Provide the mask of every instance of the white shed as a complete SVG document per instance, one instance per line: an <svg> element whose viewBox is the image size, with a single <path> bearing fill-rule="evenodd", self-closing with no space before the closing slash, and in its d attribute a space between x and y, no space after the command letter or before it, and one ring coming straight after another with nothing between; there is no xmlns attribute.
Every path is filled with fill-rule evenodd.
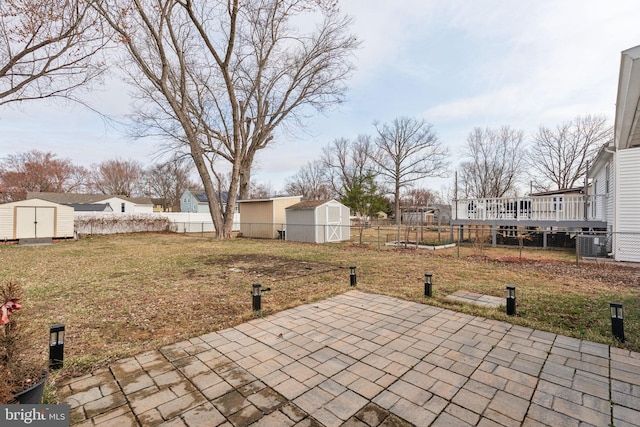
<svg viewBox="0 0 640 427"><path fill-rule="evenodd" d="M5 240L31 239L38 238L72 238L74 234L74 208L39 199L29 199L0 205L0 239Z"/></svg>
<svg viewBox="0 0 640 427"><path fill-rule="evenodd" d="M336 242L350 240L350 209L346 206L339 202L334 200L317 200L313 201L303 201L286 208L285 213L286 218L285 223L285 239L289 241L309 242L314 243Z"/></svg>

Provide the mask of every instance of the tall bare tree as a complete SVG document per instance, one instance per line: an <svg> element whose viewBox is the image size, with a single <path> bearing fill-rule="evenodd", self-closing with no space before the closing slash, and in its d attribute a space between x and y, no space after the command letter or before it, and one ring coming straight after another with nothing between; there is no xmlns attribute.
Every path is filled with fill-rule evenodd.
<svg viewBox="0 0 640 427"><path fill-rule="evenodd" d="M93 171L91 181L93 189L102 193L112 195L120 195L130 197L141 196L144 192L144 169L142 164L135 160L127 160L116 158L117 159L108 160L92 166Z"/></svg>
<svg viewBox="0 0 640 427"><path fill-rule="evenodd" d="M175 158L168 161L152 165L146 172L147 191L150 192L149 196L156 197L161 199L164 210L178 211L180 207L180 199L183 192L189 188L196 188L197 184L193 183L190 176L193 169L190 159L179 158Z"/></svg>
<svg viewBox="0 0 640 427"><path fill-rule="evenodd" d="M533 140L530 156L530 166L533 171L532 180L537 189L545 191L556 189L565 189L572 188L583 179L586 173L588 161L593 158L599 148L613 138L613 129L606 117L601 115L587 115L576 117L570 121L557 125L555 129L540 126Z"/></svg>
<svg viewBox="0 0 640 427"><path fill-rule="evenodd" d="M73 91L86 85L104 71L104 63L95 56L108 43L109 37L103 30L90 4L90 0L1 0L0 5L0 105L23 100L56 97L72 98Z"/></svg>
<svg viewBox="0 0 640 427"><path fill-rule="evenodd" d="M324 163L320 160L311 161L302 166L298 172L292 177L286 180L285 189L286 193L290 195L301 195L308 200L323 200L331 198L335 195L327 179Z"/></svg>
<svg viewBox="0 0 640 427"><path fill-rule="evenodd" d="M523 145L524 131L512 129L506 125L498 129L482 128L476 128L467 136L467 146L463 151L464 160L460 166L460 182L466 197L489 198L496 198L501 197L510 192L515 192L518 181L525 175L524 167L526 156L526 151Z"/></svg>
<svg viewBox="0 0 640 427"><path fill-rule="evenodd" d="M394 212L397 223L401 218L401 191L405 188L412 186L415 182L428 177L440 177L445 175L447 171L447 159L448 151L438 138L432 126L423 119L404 117L398 117L389 124L382 124L376 123L377 136L374 140L376 151L374 159L378 174L392 189L394 197Z"/></svg>
<svg viewBox="0 0 640 427"><path fill-rule="evenodd" d="M314 110L320 110L343 101L345 82L352 72L351 54L359 43L349 31L350 20L339 13L333 0L214 0L203 2L188 0L96 0L97 9L118 34L127 52L128 60L124 62L139 97L137 114L142 134L158 133L186 148L192 157L208 197L212 218L218 238L231 237L235 200L248 197L252 165L257 152L272 142L275 131L284 125L297 126ZM216 196L221 176L229 172L231 178L226 186L227 203L223 205ZM307 32L300 30L300 19L321 19Z"/></svg>
<svg viewBox="0 0 640 427"><path fill-rule="evenodd" d="M360 134L353 140L342 138L336 139L322 149L322 161L325 175L330 183L334 193L340 197L346 197L348 192L357 184L361 183L363 178L371 173L374 167L372 157L374 148L369 135Z"/></svg>
<svg viewBox="0 0 640 427"><path fill-rule="evenodd" d="M44 152L37 150L32 150L28 152L8 155L0 161L0 201L7 202L26 199L26 192L67 192L80 191L85 188L88 183L88 171L83 167L74 165L69 159L59 159L53 152Z"/></svg>

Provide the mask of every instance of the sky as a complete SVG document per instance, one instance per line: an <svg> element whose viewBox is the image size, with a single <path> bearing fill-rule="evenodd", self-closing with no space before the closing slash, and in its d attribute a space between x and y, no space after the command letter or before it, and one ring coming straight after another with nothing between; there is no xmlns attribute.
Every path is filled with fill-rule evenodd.
<svg viewBox="0 0 640 427"><path fill-rule="evenodd" d="M353 31L363 44L354 57L356 70L348 83L349 89L344 103L328 112L309 117L304 131L279 135L271 145L258 154L253 179L277 192L283 190L287 178L292 177L303 165L320 157L322 148L338 137L353 139L360 134L375 134L374 122L387 123L400 116L415 117L429 122L444 145L449 146L451 170L455 170L468 134L476 127L494 128L506 125L523 130L528 139L540 126L553 127L582 114L603 114L613 122L621 51L640 44L640 1L634 0L398 0L342 0L340 9L353 18ZM135 159L148 166L155 161L159 150L158 142L151 139L133 140L124 132L109 125L97 114L80 106L39 101L33 103L5 106L0 109L0 157L36 149L51 152L86 167L114 158ZM118 80L106 79L102 88L85 97L97 110L112 116L124 116L129 110L130 97L127 89ZM418 186L438 191L452 184L452 173L448 179L424 179Z"/></svg>

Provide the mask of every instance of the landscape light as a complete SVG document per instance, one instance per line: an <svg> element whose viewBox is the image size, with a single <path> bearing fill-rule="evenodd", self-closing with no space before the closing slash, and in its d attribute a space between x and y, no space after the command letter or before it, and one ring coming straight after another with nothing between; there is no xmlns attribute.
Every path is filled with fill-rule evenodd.
<svg viewBox="0 0 640 427"><path fill-rule="evenodd" d="M425 273L424 293L425 297L431 297L432 295L432 274L430 273Z"/></svg>
<svg viewBox="0 0 640 427"><path fill-rule="evenodd" d="M357 283L356 271L356 266L350 266L350 285L355 287Z"/></svg>
<svg viewBox="0 0 640 427"><path fill-rule="evenodd" d="M610 310L611 316L612 332L615 338L616 338L621 342L625 342L624 331L624 320L623 307L621 303L615 302L610 302Z"/></svg>
<svg viewBox="0 0 640 427"><path fill-rule="evenodd" d="M58 369L62 368L63 364L64 352L64 344L65 326L62 324L57 324L50 327L50 331L49 348L50 350L49 365L51 369Z"/></svg>
<svg viewBox="0 0 640 427"><path fill-rule="evenodd" d="M252 285L252 303L253 311L260 311L261 309L261 296L262 292L265 292L270 291L270 288L261 289L261 284L256 283Z"/></svg>
<svg viewBox="0 0 640 427"><path fill-rule="evenodd" d="M512 316L516 315L516 288L513 286L507 286L506 289L506 314Z"/></svg>

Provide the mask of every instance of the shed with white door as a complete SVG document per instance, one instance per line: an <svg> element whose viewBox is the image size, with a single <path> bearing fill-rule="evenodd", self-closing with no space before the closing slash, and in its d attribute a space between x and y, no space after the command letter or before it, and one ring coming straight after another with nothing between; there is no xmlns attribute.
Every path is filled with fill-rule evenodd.
<svg viewBox="0 0 640 427"><path fill-rule="evenodd" d="M0 240L38 239L43 238L72 238L74 234L74 211L73 207L63 205L39 199L29 199L0 205Z"/></svg>
<svg viewBox="0 0 640 427"><path fill-rule="evenodd" d="M292 241L318 243L335 242L350 240L350 208L335 200L315 200L313 201L303 201L286 208L285 236L286 240Z"/></svg>

